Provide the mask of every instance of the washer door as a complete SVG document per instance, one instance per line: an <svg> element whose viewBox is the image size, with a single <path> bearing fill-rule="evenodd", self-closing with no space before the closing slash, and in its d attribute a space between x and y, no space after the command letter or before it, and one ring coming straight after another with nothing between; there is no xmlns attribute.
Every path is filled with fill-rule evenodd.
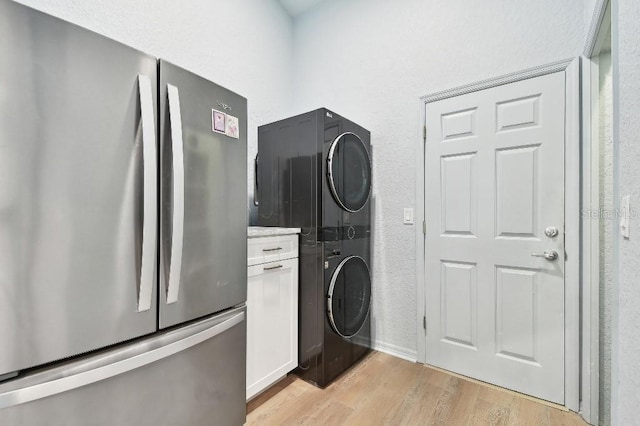
<svg viewBox="0 0 640 426"><path fill-rule="evenodd" d="M369 270L364 260L357 256L351 256L344 259L338 266L332 276L328 294L327 309L329 321L335 332L344 337L348 338L357 334L363 326L369 313L371 294L371 284Z"/></svg>
<svg viewBox="0 0 640 426"><path fill-rule="evenodd" d="M371 188L371 164L368 152L360 137L353 133L349 132L340 135L333 142L328 153L328 177L331 190L336 201L342 208L350 212L356 212L362 209L368 201Z"/></svg>

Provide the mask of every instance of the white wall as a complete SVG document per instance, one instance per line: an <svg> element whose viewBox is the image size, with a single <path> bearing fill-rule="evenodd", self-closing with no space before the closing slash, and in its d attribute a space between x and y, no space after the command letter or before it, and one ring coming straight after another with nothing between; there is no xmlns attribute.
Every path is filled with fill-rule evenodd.
<svg viewBox="0 0 640 426"><path fill-rule="evenodd" d="M614 147L617 151L619 189L617 193L620 197L631 194L631 212L640 213L640 43L640 2L636 0L618 0L613 2L613 25L614 97ZM638 410L640 406L640 286L640 221L635 216L630 223L630 239L617 238L618 257L617 296L617 318L615 309L612 327L614 337L612 359L613 363L612 384L612 414L613 424L629 425L638 423Z"/></svg>
<svg viewBox="0 0 640 426"><path fill-rule="evenodd" d="M300 111L326 106L368 128L372 134L374 175L373 180L374 222L373 273L373 335L380 346L416 357L416 291L415 226L402 225L402 207L415 207L416 145L419 140L419 97L432 92L579 55L584 43L583 0L522 0L464 1L410 0L396 1L372 0L329 0L297 18L294 24L294 105Z"/></svg>
<svg viewBox="0 0 640 426"><path fill-rule="evenodd" d="M168 60L248 98L249 194L253 194L253 158L257 150L257 126L279 119L290 113L291 98L293 24L290 17L276 0L193 1L115 0L76 1L72 0L19 0L19 2L74 23L151 54Z"/></svg>

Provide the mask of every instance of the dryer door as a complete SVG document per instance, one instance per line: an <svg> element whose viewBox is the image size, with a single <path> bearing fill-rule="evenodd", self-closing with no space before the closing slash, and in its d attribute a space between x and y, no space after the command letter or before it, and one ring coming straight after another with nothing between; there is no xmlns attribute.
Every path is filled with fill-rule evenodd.
<svg viewBox="0 0 640 426"><path fill-rule="evenodd" d="M330 188L337 203L344 209L350 212L356 212L362 209L368 201L371 188L371 163L368 151L360 137L353 133L347 132L337 137L331 145L328 156L328 176Z"/></svg>
<svg viewBox="0 0 640 426"><path fill-rule="evenodd" d="M335 332L344 337L348 338L357 334L364 325L369 312L371 296L371 284L369 270L366 263L361 257L351 256L344 259L338 266L332 276L328 294L327 311L330 323Z"/></svg>

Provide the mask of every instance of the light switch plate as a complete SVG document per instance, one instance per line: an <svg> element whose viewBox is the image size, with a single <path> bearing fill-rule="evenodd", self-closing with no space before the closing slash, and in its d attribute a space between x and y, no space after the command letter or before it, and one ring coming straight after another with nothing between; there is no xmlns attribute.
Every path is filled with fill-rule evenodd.
<svg viewBox="0 0 640 426"><path fill-rule="evenodd" d="M619 223L620 229L620 233L622 237L626 238L630 238L630 233L629 229L630 225L630 196L627 195L621 199L621 206L620 225Z"/></svg>
<svg viewBox="0 0 640 426"><path fill-rule="evenodd" d="M404 216L403 223L406 224L410 224L408 225L414 224L414 212L413 208L404 208Z"/></svg>

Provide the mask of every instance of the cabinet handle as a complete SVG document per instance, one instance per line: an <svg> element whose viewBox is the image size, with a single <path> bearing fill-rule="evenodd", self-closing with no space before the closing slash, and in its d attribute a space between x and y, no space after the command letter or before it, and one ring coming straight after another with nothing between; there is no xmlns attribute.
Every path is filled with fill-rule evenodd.
<svg viewBox="0 0 640 426"><path fill-rule="evenodd" d="M283 268L283 265L281 264L276 266L270 267L264 267L263 270L265 271L278 269Z"/></svg>
<svg viewBox="0 0 640 426"><path fill-rule="evenodd" d="M282 247L274 247L276 248L263 249L263 252L267 252L276 251L282 250Z"/></svg>

